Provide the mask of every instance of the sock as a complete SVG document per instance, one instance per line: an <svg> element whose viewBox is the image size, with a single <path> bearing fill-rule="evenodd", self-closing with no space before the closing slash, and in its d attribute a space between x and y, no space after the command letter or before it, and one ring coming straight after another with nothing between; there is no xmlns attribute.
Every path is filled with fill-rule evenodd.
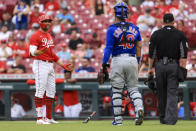
<svg viewBox="0 0 196 131"><path fill-rule="evenodd" d="M46 118L51 119L52 118L51 115L52 106L53 98L47 97L47 95L45 100L46 104Z"/></svg>
<svg viewBox="0 0 196 131"><path fill-rule="evenodd" d="M43 115L43 106L42 108L43 104L43 98L35 97L35 105L36 109L37 119L38 120L42 119Z"/></svg>

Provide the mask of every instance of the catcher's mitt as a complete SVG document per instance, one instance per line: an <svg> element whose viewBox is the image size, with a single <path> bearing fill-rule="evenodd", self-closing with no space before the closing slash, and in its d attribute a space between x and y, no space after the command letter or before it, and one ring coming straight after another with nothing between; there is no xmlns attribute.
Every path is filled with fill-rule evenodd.
<svg viewBox="0 0 196 131"><path fill-rule="evenodd" d="M157 88L155 86L154 76L153 73L150 73L150 76L147 78L148 79L144 81L144 84L148 86L153 92L156 96L157 92Z"/></svg>
<svg viewBox="0 0 196 131"><path fill-rule="evenodd" d="M102 65L102 68L100 69L98 73L97 80L100 85L104 84L105 81L109 79L109 75L107 69L108 66L109 68L109 65Z"/></svg>

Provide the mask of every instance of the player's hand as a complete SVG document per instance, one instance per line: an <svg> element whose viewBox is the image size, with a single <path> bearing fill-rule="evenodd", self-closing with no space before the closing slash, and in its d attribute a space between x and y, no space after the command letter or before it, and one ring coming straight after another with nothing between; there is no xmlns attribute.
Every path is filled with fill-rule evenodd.
<svg viewBox="0 0 196 131"><path fill-rule="evenodd" d="M62 67L66 70L68 71L72 71L73 69L73 68L72 64L64 64Z"/></svg>
<svg viewBox="0 0 196 131"><path fill-rule="evenodd" d="M102 66L99 71L97 75L97 80L99 84L100 85L105 84L103 83L109 79L109 74L107 70L107 68L111 65L107 64L102 64Z"/></svg>
<svg viewBox="0 0 196 131"><path fill-rule="evenodd" d="M40 49L41 54L42 53L46 52L47 48L48 47L43 47L45 48Z"/></svg>
<svg viewBox="0 0 196 131"><path fill-rule="evenodd" d="M148 69L148 78L152 72L153 73L152 69Z"/></svg>

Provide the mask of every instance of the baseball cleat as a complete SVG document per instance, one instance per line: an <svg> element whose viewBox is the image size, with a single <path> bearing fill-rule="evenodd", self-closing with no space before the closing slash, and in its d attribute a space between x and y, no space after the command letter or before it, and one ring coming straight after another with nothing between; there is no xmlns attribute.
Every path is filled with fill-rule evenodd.
<svg viewBox="0 0 196 131"><path fill-rule="evenodd" d="M37 120L37 125L47 124L51 124L43 119L39 119L41 120Z"/></svg>
<svg viewBox="0 0 196 131"><path fill-rule="evenodd" d="M51 124L55 124L60 123L54 120L55 119L50 119L46 118L45 121Z"/></svg>
<svg viewBox="0 0 196 131"><path fill-rule="evenodd" d="M122 126L122 123L116 123L115 120L113 120L112 125L118 126Z"/></svg>
<svg viewBox="0 0 196 131"><path fill-rule="evenodd" d="M135 125L141 125L143 122L143 114L144 116L143 110L139 109L141 110L138 110L137 115L136 113Z"/></svg>

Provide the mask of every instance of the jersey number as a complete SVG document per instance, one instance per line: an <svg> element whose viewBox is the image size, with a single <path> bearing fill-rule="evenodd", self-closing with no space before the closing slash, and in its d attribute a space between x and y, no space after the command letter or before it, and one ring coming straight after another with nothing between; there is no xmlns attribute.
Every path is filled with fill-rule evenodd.
<svg viewBox="0 0 196 131"><path fill-rule="evenodd" d="M121 43L118 45L123 47L123 49L132 49L134 45L135 44L129 43ZM133 43L134 39L134 35L130 34L129 33L126 37L126 38L129 42L131 40ZM124 36L123 38L123 34L120 41L121 42L123 42Z"/></svg>

